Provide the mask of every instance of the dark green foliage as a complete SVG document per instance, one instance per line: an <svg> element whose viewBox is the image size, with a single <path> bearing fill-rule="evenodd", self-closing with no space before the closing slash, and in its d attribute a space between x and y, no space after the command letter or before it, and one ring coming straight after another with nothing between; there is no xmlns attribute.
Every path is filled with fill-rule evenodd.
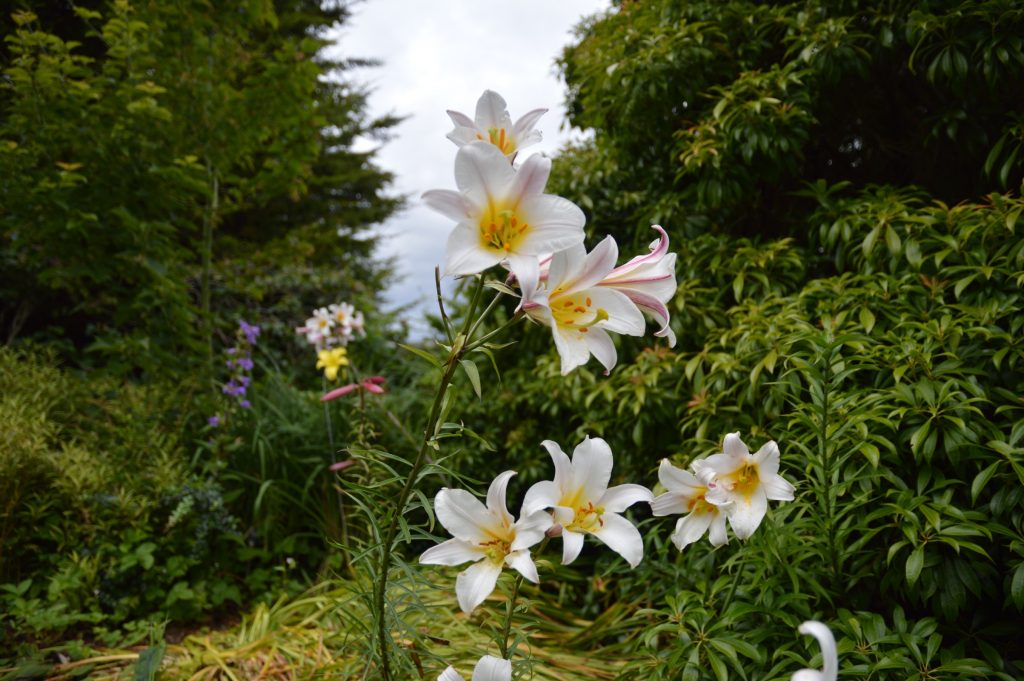
<svg viewBox="0 0 1024 681"><path fill-rule="evenodd" d="M395 119L366 120L364 91L339 77L348 64L318 61L324 29L348 16L344 5L251 3L244 8L208 3L113 2L91 9L42 6L38 15L25 9L3 18L13 28L5 42L6 62L0 97L0 322L6 340L28 335L65 344L67 358L81 365L154 372L163 362L189 360L196 369L213 354L212 329L233 326L236 316L258 317L252 308L284 306L292 320L320 302L321 290L374 302L385 281L384 269L372 262L373 246L365 231L397 208L398 200L382 196L390 177L372 165L372 154L349 151L358 135L383 135Z"/></svg>
<svg viewBox="0 0 1024 681"><path fill-rule="evenodd" d="M338 539L337 497L318 390L315 356L293 333L314 307L347 299L366 311L372 339L360 344L359 365L386 372L395 368L386 344L388 317L378 312L389 269L375 258L370 228L393 212L401 200L384 195L391 177L374 165L373 153L351 150L359 137L385 138L396 118L368 119L365 90L348 79L347 68L365 63L326 60L327 31L350 16L345 2L75 2L17 2L0 15L0 342L4 410L0 411L0 635L6 643L43 642L88 629L110 642L150 620L191 621L301 587L327 564L327 539ZM240 317L264 328L254 359L251 412L232 397L230 419L222 429L207 427L207 417L228 411L217 381L227 381L219 355L233 341Z"/></svg>
<svg viewBox="0 0 1024 681"><path fill-rule="evenodd" d="M672 233L693 234L711 229L752 236L805 235L805 221L793 218L807 209L794 195L808 180L919 187L947 204L1018 186L1022 173L1020 118L1015 105L1022 97L1024 11L1015 3L1004 0L984 2L664 2L621 2L618 11L582 26L579 42L565 51L561 64L567 81L571 122L597 131L596 139L562 157L563 187L589 210L596 232L632 236L625 226L659 221L673 226Z"/></svg>

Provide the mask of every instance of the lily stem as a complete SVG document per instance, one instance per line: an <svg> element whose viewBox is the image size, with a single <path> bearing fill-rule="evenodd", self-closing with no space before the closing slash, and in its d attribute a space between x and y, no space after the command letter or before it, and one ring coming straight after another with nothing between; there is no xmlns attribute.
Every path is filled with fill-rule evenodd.
<svg viewBox="0 0 1024 681"><path fill-rule="evenodd" d="M515 608L515 603L517 599L522 582L524 578L522 574L517 574L513 586L512 592L507 602L506 615L502 635L498 641L502 658L507 659L511 659L511 654L509 641L513 616Z"/></svg>
<svg viewBox="0 0 1024 681"><path fill-rule="evenodd" d="M469 339L466 334L474 326L476 309L483 289L483 278L479 277L468 309L461 333L455 338L444 367L419 448L403 487L397 498L392 515L381 542L377 580L374 586L374 614L377 619L377 634L381 668L384 681L391 681L392 677L390 662L390 637L388 633L386 606L386 596L389 573L392 562L392 553L400 519L426 459L427 451L434 437L447 390L462 357L468 350Z"/></svg>
<svg viewBox="0 0 1024 681"><path fill-rule="evenodd" d="M524 577L521 572L516 575L511 595L507 601L506 614L502 635L498 641L499 646L502 658L509 659L514 651L510 645L509 641L511 633L511 628L516 602ZM541 554L551 539L546 535L534 555Z"/></svg>

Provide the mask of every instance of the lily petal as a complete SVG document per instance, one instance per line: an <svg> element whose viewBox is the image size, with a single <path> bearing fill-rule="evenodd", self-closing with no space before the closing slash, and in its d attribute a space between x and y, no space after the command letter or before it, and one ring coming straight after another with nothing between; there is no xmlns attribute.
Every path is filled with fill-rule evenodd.
<svg viewBox="0 0 1024 681"><path fill-rule="evenodd" d="M624 335L643 336L645 328L645 322L642 314L633 302L623 293L614 289L599 287L594 287L587 290L587 294L591 297L595 308L604 309L608 316L606 320L599 322L600 327Z"/></svg>
<svg viewBox="0 0 1024 681"><path fill-rule="evenodd" d="M513 125L513 133L520 147L527 146L527 144L523 137L532 133L537 135L539 141L540 133L533 130L539 119L549 110L545 108L538 108L528 112L520 117Z"/></svg>
<svg viewBox="0 0 1024 681"><path fill-rule="evenodd" d="M792 501L794 498L795 487L779 475L775 475L770 478L763 478L762 482L768 500L781 501Z"/></svg>
<svg viewBox="0 0 1024 681"><path fill-rule="evenodd" d="M516 536L510 547L511 551L526 549L540 542L543 538L547 530L551 528L553 521L551 514L544 511L538 511L520 518L515 525Z"/></svg>
<svg viewBox="0 0 1024 681"><path fill-rule="evenodd" d="M456 579L456 593L458 602L463 612L470 613L492 593L495 587L502 568L489 560L482 560L459 573Z"/></svg>
<svg viewBox="0 0 1024 681"><path fill-rule="evenodd" d="M631 568L635 568L643 559L643 540L638 530L629 520L615 513L606 512L602 516L602 526L593 534L610 548L621 555L629 564Z"/></svg>
<svg viewBox="0 0 1024 681"><path fill-rule="evenodd" d="M435 497L434 510L438 519L448 532L458 539L475 544L479 544L489 540L489 535L481 525L482 520L491 516L486 507L474 496L467 491L459 489L442 488Z"/></svg>
<svg viewBox="0 0 1024 681"><path fill-rule="evenodd" d="M767 498L763 489L758 488L750 495L749 499L738 501L730 508L728 515L729 521L737 538L744 540L750 537L760 524L767 512Z"/></svg>
<svg viewBox="0 0 1024 681"><path fill-rule="evenodd" d="M442 673L438 678L438 681L465 681L463 677L455 671L454 667L448 666Z"/></svg>
<svg viewBox="0 0 1024 681"><path fill-rule="evenodd" d="M469 561L477 561L487 554L478 545L454 538L427 549L420 557L418 561L422 564L453 566Z"/></svg>
<svg viewBox="0 0 1024 681"><path fill-rule="evenodd" d="M582 489L581 498L587 500L599 500L607 490L613 466L613 455L610 447L604 439L596 437L591 439L588 435L574 450L572 458L573 473L574 477L571 489Z"/></svg>
<svg viewBox="0 0 1024 681"><path fill-rule="evenodd" d="M501 95L491 90L486 90L477 102L475 114L475 123L480 129L485 130L492 127L501 128L506 121L511 124L510 116L507 111L507 103Z"/></svg>
<svg viewBox="0 0 1024 681"><path fill-rule="evenodd" d="M548 194L523 197L519 204L520 211L532 220L531 228L523 237L519 245L519 252L539 256L563 250L584 241L584 228L586 220L584 213L576 204L562 197Z"/></svg>
<svg viewBox="0 0 1024 681"><path fill-rule="evenodd" d="M598 360L601 365L605 367L604 375L608 376L617 363L617 354L614 343L609 334L602 328L593 326L583 338L589 352Z"/></svg>
<svg viewBox="0 0 1024 681"><path fill-rule="evenodd" d="M545 509L554 507L559 503L561 496L561 490L557 484L553 481L540 481L531 486L526 492L522 506L521 514L524 516L530 516Z"/></svg>
<svg viewBox="0 0 1024 681"><path fill-rule="evenodd" d="M502 195L515 179L515 172L503 154L494 146L485 142L473 142L459 148L454 162L456 187L475 205L485 205L490 197Z"/></svg>
<svg viewBox="0 0 1024 681"><path fill-rule="evenodd" d="M724 439L723 446L723 450L724 454L734 459L737 459L749 456L749 450L746 445L742 442L739 432L727 434Z"/></svg>
<svg viewBox="0 0 1024 681"><path fill-rule="evenodd" d="M470 218L474 211L474 207L466 198L464 194L450 190L439 189L423 192L421 198L427 206L448 218L458 222L463 222Z"/></svg>
<svg viewBox="0 0 1024 681"><path fill-rule="evenodd" d="M709 541L714 546L721 546L728 543L728 539L726 527L726 515L718 512L712 520L709 533Z"/></svg>
<svg viewBox="0 0 1024 681"><path fill-rule="evenodd" d="M838 662L836 641L831 631L825 624L817 621L811 620L802 623L798 628L799 633L813 636L818 642L822 651L823 667L819 677L824 681L836 681L838 674Z"/></svg>
<svg viewBox="0 0 1024 681"><path fill-rule="evenodd" d="M552 328L553 337L560 359L560 371L563 376L568 374L574 369L587 363L591 353L583 334L576 330L567 329L556 324ZM612 369L615 363L611 361ZM611 370L606 364L606 370Z"/></svg>
<svg viewBox="0 0 1024 681"><path fill-rule="evenodd" d="M474 274L482 271L499 263L503 257L480 247L479 232L466 223L459 223L450 234L447 243L446 253L445 274L451 276L458 276Z"/></svg>
<svg viewBox="0 0 1024 681"><path fill-rule="evenodd" d="M688 471L679 468L675 466L667 459L663 459L660 465L658 475L660 483L670 491L691 496L698 488L704 487L697 478L697 477Z"/></svg>
<svg viewBox="0 0 1024 681"><path fill-rule="evenodd" d="M569 565L577 558L582 549L584 541L584 534L563 529L562 535L563 547L562 565Z"/></svg>
<svg viewBox="0 0 1024 681"><path fill-rule="evenodd" d="M506 494L507 486L511 478L516 475L516 472L510 470L503 472L496 477L490 485L487 493L486 502L487 508L508 524L512 524L514 520L513 516L508 512L506 504Z"/></svg>
<svg viewBox="0 0 1024 681"><path fill-rule="evenodd" d="M672 541L681 552L686 546L699 540L709 528L717 514L705 512L703 513L691 513L685 517L678 519L675 530L671 536Z"/></svg>
<svg viewBox="0 0 1024 681"><path fill-rule="evenodd" d="M636 502L653 502L653 494L648 488L635 484L622 484L608 489L597 504L609 512L620 513Z"/></svg>
<svg viewBox="0 0 1024 681"><path fill-rule="evenodd" d="M472 677L472 681L511 681L512 677L512 668L511 661L489 655L481 658L476 666Z"/></svg>
<svg viewBox="0 0 1024 681"><path fill-rule="evenodd" d="M535 154L527 159L516 173L509 193L513 202L517 203L524 198L541 195L551 172L551 159Z"/></svg>
<svg viewBox="0 0 1024 681"><path fill-rule="evenodd" d="M677 492L671 491L660 495L651 501L652 515L660 517L663 516L684 514L689 511L688 505L689 499Z"/></svg>
<svg viewBox="0 0 1024 681"><path fill-rule="evenodd" d="M520 573L525 578L535 584L539 582L539 577L536 566L528 550L511 551L505 559L505 563Z"/></svg>

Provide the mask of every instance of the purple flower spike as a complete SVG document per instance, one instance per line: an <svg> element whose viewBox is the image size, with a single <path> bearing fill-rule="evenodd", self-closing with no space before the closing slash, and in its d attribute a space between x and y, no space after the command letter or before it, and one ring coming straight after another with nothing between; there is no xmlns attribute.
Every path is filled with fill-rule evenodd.
<svg viewBox="0 0 1024 681"><path fill-rule="evenodd" d="M221 423L220 417L216 415L208 417L208 425L211 427L219 427Z"/></svg>
<svg viewBox="0 0 1024 681"><path fill-rule="evenodd" d="M260 326L252 325L243 320L239 320L239 326L246 339L250 345L254 345L260 333Z"/></svg>
<svg viewBox="0 0 1024 681"><path fill-rule="evenodd" d="M246 371L250 371L254 368L254 363L250 357L246 357L240 358L236 361L237 366L242 369Z"/></svg>
<svg viewBox="0 0 1024 681"><path fill-rule="evenodd" d="M240 408L247 409L251 408L251 403L249 400L245 399L246 400L241 400L240 404Z"/></svg>

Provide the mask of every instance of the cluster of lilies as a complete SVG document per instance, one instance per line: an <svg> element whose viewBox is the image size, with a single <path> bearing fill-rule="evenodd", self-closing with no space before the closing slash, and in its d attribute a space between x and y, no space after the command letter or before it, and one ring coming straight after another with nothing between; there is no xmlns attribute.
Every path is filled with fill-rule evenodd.
<svg viewBox="0 0 1024 681"><path fill-rule="evenodd" d="M455 160L456 190L428 190L422 197L430 207L457 222L447 241L445 273L454 276L476 275L498 264L507 268L519 290L518 312L551 329L563 375L584 364L593 356L609 371L617 364L616 350L609 333L643 336L646 314L660 326L655 333L675 344L667 304L676 291L675 260L665 230L655 225L658 236L646 253L617 266L618 246L610 235L588 253L584 245L584 212L568 199L544 193L552 161L536 154L515 166L519 150L541 139L534 127L546 109L531 110L513 124L504 100L496 92L485 91L477 103L475 118L449 110L455 128L447 136L459 147ZM780 451L775 442L768 442L752 455L737 432L725 436L722 452L692 463L689 472L663 460L658 477L666 492L657 497L643 484L611 485L613 451L603 439L586 437L568 456L555 441L542 442L553 460L554 478L533 484L525 493L518 520L507 510L506 489L515 471L505 471L492 480L484 503L466 490L443 488L434 500L435 516L453 538L428 549L420 558L420 563L448 566L472 563L457 575L455 589L460 609L469 614L491 594L503 569L509 567L534 584L540 579L530 550L546 537L561 537L563 566L577 559L589 534L637 567L643 557L643 537L623 512L636 503L649 503L655 516L680 515L671 540L681 550L707 533L713 546L727 543L727 520L737 538L748 539L764 519L769 500L792 501L795 487L779 475ZM835 643L827 627L815 621L802 624L800 632L813 634L833 660L822 672L802 670L793 679L835 679ZM486 655L477 664L472 681L511 681L511 661ZM440 675L439 681L463 679L451 666Z"/></svg>

